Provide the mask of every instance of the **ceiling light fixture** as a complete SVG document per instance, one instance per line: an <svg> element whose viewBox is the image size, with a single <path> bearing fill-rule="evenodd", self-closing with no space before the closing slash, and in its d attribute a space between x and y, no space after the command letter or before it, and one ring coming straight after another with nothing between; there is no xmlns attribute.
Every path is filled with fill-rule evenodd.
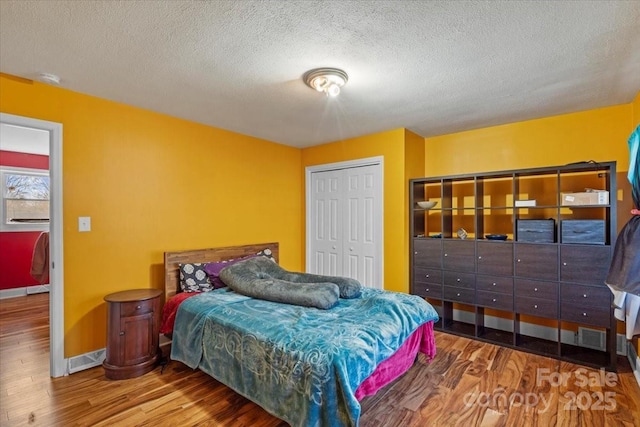
<svg viewBox="0 0 640 427"><path fill-rule="evenodd" d="M308 71L303 77L306 84L310 87L320 92L324 92L328 96L336 97L340 93L341 87L345 85L348 80L348 75L342 70L334 68L318 68Z"/></svg>

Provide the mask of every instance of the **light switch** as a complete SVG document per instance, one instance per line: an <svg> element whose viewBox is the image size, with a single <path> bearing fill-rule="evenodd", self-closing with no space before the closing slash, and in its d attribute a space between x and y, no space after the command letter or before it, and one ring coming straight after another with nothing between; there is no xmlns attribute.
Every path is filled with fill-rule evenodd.
<svg viewBox="0 0 640 427"><path fill-rule="evenodd" d="M78 226L79 232L87 232L91 231L91 218L89 217L79 217L78 220Z"/></svg>

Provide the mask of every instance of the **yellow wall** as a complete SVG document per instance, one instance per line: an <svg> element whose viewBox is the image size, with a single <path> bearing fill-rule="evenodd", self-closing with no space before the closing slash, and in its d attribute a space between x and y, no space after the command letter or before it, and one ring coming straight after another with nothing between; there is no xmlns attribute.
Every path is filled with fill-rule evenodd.
<svg viewBox="0 0 640 427"><path fill-rule="evenodd" d="M404 233L404 252L406 256L405 260L404 287L398 287L398 291L409 292L409 287L410 273L409 269L410 263L410 242L411 236L408 232L410 225L410 215L412 211L409 207L410 194L408 184L410 179L422 177L424 173L425 149L424 138L412 132L405 130L405 172L404 183L405 187L404 191L405 197L404 205L406 209L404 213L404 228L407 232Z"/></svg>
<svg viewBox="0 0 640 427"><path fill-rule="evenodd" d="M638 126L640 125L640 93L639 91L637 95L632 103L633 114L632 127L634 129Z"/></svg>
<svg viewBox="0 0 640 427"><path fill-rule="evenodd" d="M0 75L0 108L1 112L63 123L64 303L65 358L105 347L106 313L103 298L108 293L133 288L163 288L163 251L276 241L281 244L281 263L287 268L298 269L302 267L300 254L302 211L299 197L303 190L299 176L301 165L301 150L202 125L54 87ZM78 216L91 216L92 232L79 234L77 227Z"/></svg>
<svg viewBox="0 0 640 427"><path fill-rule="evenodd" d="M426 147L425 172L426 176L448 175L510 169L550 166L588 160L603 161L618 161L618 170L628 170L629 157L626 142L630 133L632 108L630 104L616 106L491 127L434 137L425 139Z"/></svg>
<svg viewBox="0 0 640 427"><path fill-rule="evenodd" d="M405 218L407 214L407 184L405 178L405 129L398 129L389 131L302 149L302 167L380 156L384 156L384 201L383 205L384 213L384 287L388 290L408 292L408 248L405 244L405 237L407 230Z"/></svg>

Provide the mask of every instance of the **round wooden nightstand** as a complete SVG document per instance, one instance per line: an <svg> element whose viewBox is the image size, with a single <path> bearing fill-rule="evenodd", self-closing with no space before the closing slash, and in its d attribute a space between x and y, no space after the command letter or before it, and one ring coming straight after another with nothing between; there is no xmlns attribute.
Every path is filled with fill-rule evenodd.
<svg viewBox="0 0 640 427"><path fill-rule="evenodd" d="M106 358L103 364L107 378L117 380L137 377L154 369L159 359L159 350L158 346L161 300L162 291L155 289L136 289L109 294L103 298L107 303L107 335Z"/></svg>

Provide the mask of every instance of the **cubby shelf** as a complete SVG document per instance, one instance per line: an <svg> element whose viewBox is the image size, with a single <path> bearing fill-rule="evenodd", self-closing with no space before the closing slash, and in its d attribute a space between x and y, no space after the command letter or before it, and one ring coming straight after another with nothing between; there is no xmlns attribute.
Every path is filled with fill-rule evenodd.
<svg viewBox="0 0 640 427"><path fill-rule="evenodd" d="M578 196L587 189L597 189L616 197L616 162L602 162L451 176L429 177L410 180L411 292L429 299L442 317L436 328L446 332L591 366L616 370L616 323L611 306L612 296L604 283L617 233L615 202L568 205L574 195ZM605 348L595 349L567 341L562 329L579 327L590 329L605 336ZM531 324L539 324L557 338L541 337L531 331ZM418 209L417 201L439 201L435 209ZM507 235L507 241L486 240L486 234ZM536 206L515 206L516 200L535 200ZM526 327L520 316L526 317Z"/></svg>

